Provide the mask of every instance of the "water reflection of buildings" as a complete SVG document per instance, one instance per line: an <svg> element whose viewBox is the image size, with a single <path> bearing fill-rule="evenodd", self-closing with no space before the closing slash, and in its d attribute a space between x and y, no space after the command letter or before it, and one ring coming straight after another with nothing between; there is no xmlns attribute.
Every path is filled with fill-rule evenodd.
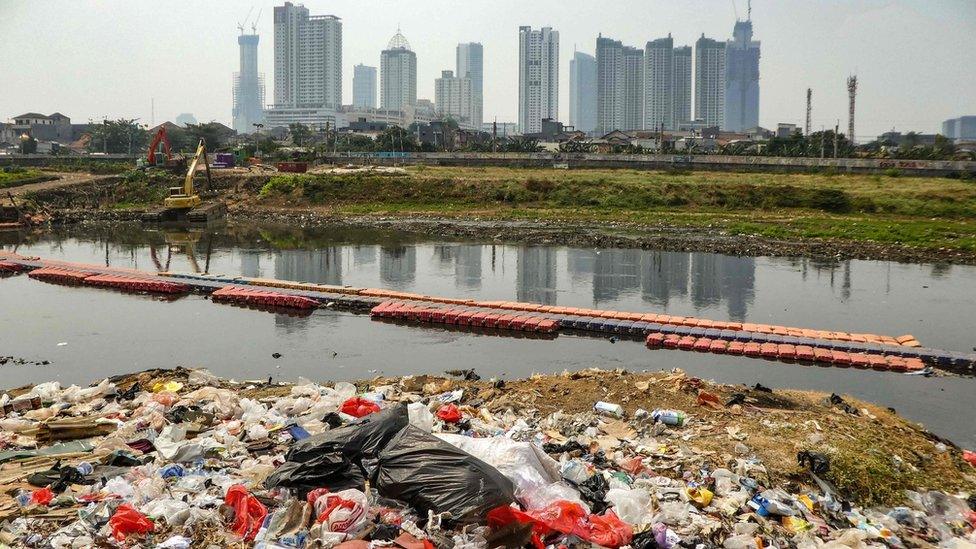
<svg viewBox="0 0 976 549"><path fill-rule="evenodd" d="M482 276L482 255L483 247L479 245L439 245L434 247L434 255L442 268L453 267L454 278L456 287L466 289L476 290L481 288Z"/></svg>
<svg viewBox="0 0 976 549"><path fill-rule="evenodd" d="M258 250L246 250L242 249L240 252L240 260L241 264L240 268L242 277L252 277L256 278L261 277L261 272L260 261L262 252Z"/></svg>
<svg viewBox="0 0 976 549"><path fill-rule="evenodd" d="M377 248L378 247L370 245L368 246L353 246L352 249L353 262L356 267L371 265L376 262Z"/></svg>
<svg viewBox="0 0 976 549"><path fill-rule="evenodd" d="M733 257L710 254L628 250L569 250L567 263L570 276L575 281L583 281L589 277L592 281L594 306L617 300L626 295L639 293L644 301L666 308L672 298L689 296L694 307L698 309L713 307L723 302L727 305L729 318L743 321L754 298L755 274L755 259L750 257Z"/></svg>
<svg viewBox="0 0 976 549"><path fill-rule="evenodd" d="M557 286L556 267L556 249L548 247L518 247L516 269L517 270L516 297L518 301L539 303L549 305L556 305L556 290Z"/></svg>
<svg viewBox="0 0 976 549"><path fill-rule="evenodd" d="M394 288L398 288L410 285L415 281L416 269L416 246L382 246L380 260L380 279L383 284Z"/></svg>
<svg viewBox="0 0 976 549"><path fill-rule="evenodd" d="M275 255L275 278L296 281L338 285L342 285L342 250L339 246L315 250L282 250Z"/></svg>

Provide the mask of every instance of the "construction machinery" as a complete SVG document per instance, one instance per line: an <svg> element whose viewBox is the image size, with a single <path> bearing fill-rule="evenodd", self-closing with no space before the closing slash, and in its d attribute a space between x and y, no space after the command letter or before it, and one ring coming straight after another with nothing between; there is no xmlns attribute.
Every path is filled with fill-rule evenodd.
<svg viewBox="0 0 976 549"><path fill-rule="evenodd" d="M206 173L208 188L212 182L211 178L209 160L207 154L205 140L201 139L198 144L196 152L190 163L182 186L174 187L169 187L169 196L164 200L164 204L167 209L184 209L189 210L197 207L201 205L202 201L200 197L195 191L193 181L197 166L201 158L203 159Z"/></svg>
<svg viewBox="0 0 976 549"><path fill-rule="evenodd" d="M186 168L186 159L181 155L173 153L171 143L169 139L165 125L162 125L154 134L149 146L145 160L140 162L141 164L140 168L155 167L162 167L170 170L176 173L182 173Z"/></svg>
<svg viewBox="0 0 976 549"><path fill-rule="evenodd" d="M201 222L206 223L223 217L226 212L226 205L222 202L204 204L194 185L194 176L202 159L205 170L208 190L212 182L205 140L201 139L198 144L196 151L187 169L182 186L169 187L169 194L164 200L162 210L146 212L143 216L143 221L178 221Z"/></svg>

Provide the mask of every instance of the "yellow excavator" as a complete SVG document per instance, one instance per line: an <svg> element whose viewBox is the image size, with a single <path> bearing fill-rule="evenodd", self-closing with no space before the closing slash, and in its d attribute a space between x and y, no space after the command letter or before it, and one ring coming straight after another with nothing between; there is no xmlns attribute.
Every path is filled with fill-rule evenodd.
<svg viewBox="0 0 976 549"><path fill-rule="evenodd" d="M200 139L196 152L189 165L184 182L182 186L169 188L169 196L164 200L164 204L167 209L178 210L190 210L199 207L202 202L200 196L195 192L193 180L196 169L202 157L204 164L206 173L208 188L211 183L211 177L206 148L205 140Z"/></svg>

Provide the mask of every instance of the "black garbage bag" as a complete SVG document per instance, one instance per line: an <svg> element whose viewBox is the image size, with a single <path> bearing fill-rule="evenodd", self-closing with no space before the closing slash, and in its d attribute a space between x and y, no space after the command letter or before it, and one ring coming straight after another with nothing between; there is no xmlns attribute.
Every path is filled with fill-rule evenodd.
<svg viewBox="0 0 976 549"><path fill-rule="evenodd" d="M514 501L514 484L493 467L456 447L414 426L407 426L391 440L379 454L378 465L370 479L382 496L400 500L410 505L423 517L430 511L439 514L449 511L452 523L461 524L483 521L488 511L498 506L509 505Z"/></svg>
<svg viewBox="0 0 976 549"><path fill-rule="evenodd" d="M601 514L611 505L604 500L609 489L609 483L602 474L598 473L593 475L577 486L583 500L590 505L592 514Z"/></svg>
<svg viewBox="0 0 976 549"><path fill-rule="evenodd" d="M830 467L830 461L829 457L821 453L805 450L798 452L797 457L798 465L803 466L806 464L809 469L815 474L819 475L827 473Z"/></svg>
<svg viewBox="0 0 976 549"><path fill-rule="evenodd" d="M265 483L269 488L278 486L295 488L304 493L316 488L324 487L334 490L353 488L362 489L370 471L374 468L377 454L392 438L408 424L407 405L400 404L369 415L348 424L302 440L294 444L286 454L286 462L267 478Z"/></svg>

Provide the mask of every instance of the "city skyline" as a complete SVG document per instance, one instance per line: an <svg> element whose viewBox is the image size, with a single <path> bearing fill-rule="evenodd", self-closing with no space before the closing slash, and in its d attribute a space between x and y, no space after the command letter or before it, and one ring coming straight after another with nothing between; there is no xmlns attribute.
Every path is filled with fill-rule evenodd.
<svg viewBox="0 0 976 549"><path fill-rule="evenodd" d="M173 119L177 113L192 112L198 120L231 123L232 90L227 77L237 69L236 22L243 20L243 3L215 1L203 18L190 5L176 4L147 23L134 8L118 1L6 3L0 10L9 39L0 48L12 86L0 105L0 119L24 112L65 112L74 118L131 117L150 123L150 102L155 97L155 122ZM805 87L814 88L813 128L830 125L846 118L846 75L859 74L858 138L867 138L891 129L939 132L943 120L967 114L966 107L976 103L976 76L948 68L964 65L964 38L976 32L976 4L956 1L930 2L863 0L856 2L754 2L752 17L763 43L760 126L774 127L777 122L803 123ZM480 42L486 47L483 120L515 121L517 110L517 26L550 27L560 32L559 78L568 84L573 47L592 55L591 46L600 30L635 47L671 33L676 44L692 44L700 34L722 41L729 40L736 15L727 2L693 2L679 6L656 2L621 4L619 11L574 4L570 10L556 10L552 1L507 10L483 3L471 3L462 14L433 3L409 10L390 2L307 2L303 3L313 14L336 15L344 24L342 103L352 103L352 67L359 63L377 67L384 38L394 33L398 21L411 39L419 57L418 97L433 98L434 81L441 70L453 67L457 43ZM26 30L32 17L43 17L54 33L68 20L82 23L65 35L66 46L56 49L37 44L28 56L19 56L13 45L30 40ZM265 14L256 24L261 37L258 66L270 75L273 65L271 9L282 2L254 2ZM162 57L150 38L153 29L165 31L179 54ZM76 87L57 85L59 78L83 77L90 74L85 94L72 93ZM559 86L560 120L569 121L568 85ZM178 78L191 78L197 85L164 90L166 83ZM924 36L925 48L919 48L910 40L892 40L893 36ZM112 9L112 20L127 23L109 27L99 12ZM924 63L928 55L937 55L941 63ZM786 23L799 19L809 23L800 28ZM438 34L425 21L438 21ZM474 20L489 21L488 25L472 24ZM385 32L362 32L382 28Z"/></svg>

